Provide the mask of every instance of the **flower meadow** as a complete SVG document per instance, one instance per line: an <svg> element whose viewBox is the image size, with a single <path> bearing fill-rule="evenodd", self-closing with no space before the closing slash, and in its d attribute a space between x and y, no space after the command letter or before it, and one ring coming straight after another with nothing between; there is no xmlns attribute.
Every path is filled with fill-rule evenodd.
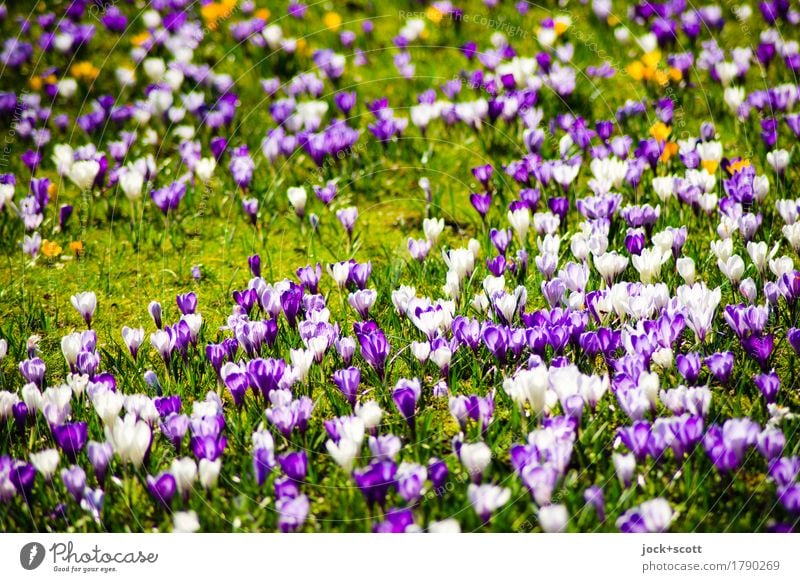
<svg viewBox="0 0 800 582"><path fill-rule="evenodd" d="M65 0L0 3L0 505L2 531L113 532L788 532L800 521L800 269L800 85L800 8L787 0L718 2L587 0L540 4L494 0L455 2L315 2L249 0Z"/></svg>

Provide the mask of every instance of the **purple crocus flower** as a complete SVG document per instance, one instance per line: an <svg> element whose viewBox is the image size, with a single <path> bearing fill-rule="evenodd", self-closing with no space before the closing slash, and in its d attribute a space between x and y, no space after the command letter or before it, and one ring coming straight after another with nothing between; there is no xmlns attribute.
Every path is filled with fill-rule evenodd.
<svg viewBox="0 0 800 582"><path fill-rule="evenodd" d="M770 334L760 337L754 335L741 340L742 346L746 353L754 359L758 363L762 370L766 369L774 347L774 336Z"/></svg>
<svg viewBox="0 0 800 582"><path fill-rule="evenodd" d="M111 443L106 442L102 443L90 441L87 446L87 455L93 467L96 479L101 485L104 483L107 470L110 461L113 455L113 449Z"/></svg>
<svg viewBox="0 0 800 582"><path fill-rule="evenodd" d="M73 206L68 204L62 204L59 209L59 227L62 231L66 229L67 224L73 212Z"/></svg>
<svg viewBox="0 0 800 582"><path fill-rule="evenodd" d="M83 497L83 493L86 486L86 475L84 470L80 466L74 465L69 468L62 469L61 474L62 481L65 487L75 500L78 504Z"/></svg>
<svg viewBox="0 0 800 582"><path fill-rule="evenodd" d="M250 384L249 376L247 374L235 372L231 372L225 376L224 383L226 387L229 391L234 401L235 406L241 406L243 402L246 391Z"/></svg>
<svg viewBox="0 0 800 582"><path fill-rule="evenodd" d="M251 289L240 290L235 290L232 292L232 296L237 305L243 309L245 313L249 315L256 304L258 300L258 295L255 289L249 288Z"/></svg>
<svg viewBox="0 0 800 582"><path fill-rule="evenodd" d="M599 487L594 485L587 488L584 492L584 499L589 506L593 507L598 519L601 523L605 521L605 506L603 490Z"/></svg>
<svg viewBox="0 0 800 582"><path fill-rule="evenodd" d="M257 223L259 206L259 202L257 198L251 198L246 198L242 200L242 208L252 224L254 225Z"/></svg>
<svg viewBox="0 0 800 582"><path fill-rule="evenodd" d="M192 436L190 440L190 446L194 454L199 460L204 459L211 461L216 461L222 455L227 444L227 438L221 435L216 437L209 435L203 436Z"/></svg>
<svg viewBox="0 0 800 582"><path fill-rule="evenodd" d="M185 415L174 412L169 414L161 421L159 425L161 432L169 441L172 444L176 451L180 451L181 443L189 427L189 418Z"/></svg>
<svg viewBox="0 0 800 582"><path fill-rule="evenodd" d="M295 531L303 526L309 512L310 504L308 497L305 495L299 495L292 497L281 497L276 502L276 509L278 513L278 524L281 531L285 533Z"/></svg>
<svg viewBox="0 0 800 582"><path fill-rule="evenodd" d="M472 168L472 172L474 177L483 185L484 189L488 192L490 189L490 182L492 177L493 171L493 167L489 164L479 166Z"/></svg>
<svg viewBox="0 0 800 582"><path fill-rule="evenodd" d="M770 463L769 470L769 475L780 489L796 481L800 472L800 458L796 456L791 457L785 457L774 460Z"/></svg>
<svg viewBox="0 0 800 582"><path fill-rule="evenodd" d="M148 311L155 324L158 329L162 329L163 325L162 318L162 307L160 303L156 301L151 301L148 306Z"/></svg>
<svg viewBox="0 0 800 582"><path fill-rule="evenodd" d="M650 423L646 421L637 421L631 426L623 427L618 430L618 435L626 447L634 454L638 461L644 460L648 453L648 445L650 438Z"/></svg>
<svg viewBox="0 0 800 582"><path fill-rule="evenodd" d="M483 194L471 193L470 197L470 201L472 205L481 217L484 220L490 208L492 200L491 194L487 193Z"/></svg>
<svg viewBox="0 0 800 582"><path fill-rule="evenodd" d="M395 476L397 472L397 467L394 462L387 460L372 462L368 467L354 470L353 475L356 485L359 489L370 507L376 504L382 507L385 505L386 498L391 488L395 487Z"/></svg>
<svg viewBox="0 0 800 582"><path fill-rule="evenodd" d="M261 277L261 260L259 255L256 254L248 257L248 265L253 276L254 277Z"/></svg>
<svg viewBox="0 0 800 582"><path fill-rule="evenodd" d="M342 337L334 340L334 344L339 355L345 365L349 365L352 360L356 347L355 340L351 337Z"/></svg>
<svg viewBox="0 0 800 582"><path fill-rule="evenodd" d="M54 439L58 447L63 451L70 461L74 463L77 455L84 447L87 441L88 431L86 422L76 422L57 426L52 429Z"/></svg>
<svg viewBox="0 0 800 582"><path fill-rule="evenodd" d="M318 288L322 273L321 263L317 263L315 266L309 265L297 269L296 274L300 282L310 294L318 294Z"/></svg>
<svg viewBox="0 0 800 582"><path fill-rule="evenodd" d="M307 474L308 463L305 451L293 452L278 456L278 461L283 471L289 479L298 482L302 482L305 478Z"/></svg>
<svg viewBox="0 0 800 582"><path fill-rule="evenodd" d="M355 206L341 209L336 212L336 216L342 226L347 233L349 237L352 237L353 230L358 216L358 210Z"/></svg>
<svg viewBox="0 0 800 582"><path fill-rule="evenodd" d="M780 388L780 380L773 368L769 373L765 373L754 376L753 381L764 397L767 403L771 403L775 402Z"/></svg>
<svg viewBox="0 0 800 582"><path fill-rule="evenodd" d="M391 508L386 512L384 520L374 525L373 530L374 533L405 533L409 531L415 531L415 526L413 512L407 508Z"/></svg>
<svg viewBox="0 0 800 582"><path fill-rule="evenodd" d="M709 427L703 439L704 447L709 457L720 472L728 472L734 470L742 463L746 450L757 443L760 431L759 426L748 418L734 418L726 421L722 427L716 424Z"/></svg>
<svg viewBox="0 0 800 582"><path fill-rule="evenodd" d="M221 368L227 357L227 351L222 344L207 344L205 352L207 358L211 364L219 379Z"/></svg>
<svg viewBox="0 0 800 582"><path fill-rule="evenodd" d="M447 465L444 461L436 457L431 457L427 465L428 475L435 493L440 496L445 492L445 486L449 473Z"/></svg>
<svg viewBox="0 0 800 582"><path fill-rule="evenodd" d="M679 354L676 358L676 366L679 372L689 385L694 385L698 379L702 365L701 355L695 352L691 352L686 354Z"/></svg>
<svg viewBox="0 0 800 582"><path fill-rule="evenodd" d="M159 209L166 215L172 210L176 210L180 202L186 194L186 184L179 182L174 182L168 186L157 189L151 190L151 198Z"/></svg>
<svg viewBox="0 0 800 582"><path fill-rule="evenodd" d="M281 308L290 326L295 328L297 315L300 309L303 293L303 289L301 286L291 282L288 289L281 293L280 300Z"/></svg>
<svg viewBox="0 0 800 582"><path fill-rule="evenodd" d="M382 380L385 372L384 367L390 350L390 346L382 329L380 329L374 321L354 322L354 331L361 348L361 354L364 359L376 372Z"/></svg>
<svg viewBox="0 0 800 582"><path fill-rule="evenodd" d="M421 387L419 379L415 378L411 380L403 379L399 380L392 392L392 398L398 410L411 427L414 425L414 420L417 403L421 396Z"/></svg>
<svg viewBox="0 0 800 582"><path fill-rule="evenodd" d="M366 286L372 270L372 265L371 261L364 263L357 263L353 262L350 269L348 277L348 283L354 284L358 289L363 290Z"/></svg>
<svg viewBox="0 0 800 582"><path fill-rule="evenodd" d="M147 476L147 488L152 497L166 508L171 507L173 499L177 490L177 483L175 478L170 472L161 472L157 477Z"/></svg>
<svg viewBox="0 0 800 582"><path fill-rule="evenodd" d="M705 358L705 363L716 380L723 384L727 384L732 372L734 363L734 353L727 351L729 352L719 352Z"/></svg>
<svg viewBox="0 0 800 582"><path fill-rule="evenodd" d="M32 501L31 496L31 492L34 484L36 473L36 469L32 464L18 461L12 461L10 465L8 474L10 482L28 504ZM3 457L0 457L0 473L3 465Z"/></svg>
<svg viewBox="0 0 800 582"><path fill-rule="evenodd" d="M345 397L352 407L355 407L361 377L360 370L354 366L349 368L338 370L334 372L333 377L334 382Z"/></svg>
<svg viewBox="0 0 800 582"><path fill-rule="evenodd" d="M267 359L256 358L250 361L247 366L247 374L252 388L259 391L263 395L265 399L268 399L271 391L278 389L280 381L283 377L286 370L286 362L282 359L265 358Z"/></svg>
<svg viewBox="0 0 800 582"><path fill-rule="evenodd" d="M194 314L197 307L197 296L193 291L185 294L180 294L176 296L176 302L178 307L182 314Z"/></svg>
<svg viewBox="0 0 800 582"><path fill-rule="evenodd" d="M507 328L493 324L489 324L484 327L481 334L481 338L484 344L487 348L502 365L506 360L509 341L509 336Z"/></svg>
<svg viewBox="0 0 800 582"><path fill-rule="evenodd" d="M263 486L264 483L269 475L276 465L273 451L266 447L261 446L255 448L253 451L253 464L254 474L259 487Z"/></svg>
<svg viewBox="0 0 800 582"><path fill-rule="evenodd" d="M30 413L28 406L22 400L12 406L12 415L15 421L15 426L20 434L24 432Z"/></svg>
<svg viewBox="0 0 800 582"><path fill-rule="evenodd" d="M331 203L337 194L337 189L336 182L332 181L328 181L325 186L313 186L312 188L317 198L327 206Z"/></svg>
<svg viewBox="0 0 800 582"><path fill-rule="evenodd" d="M334 102L337 108L346 116L348 115L355 105L357 100L357 96L356 92L350 92L342 91L344 92L339 92L334 95Z"/></svg>
<svg viewBox="0 0 800 582"><path fill-rule="evenodd" d="M786 443L786 438L783 432L779 429L775 427L770 427L761 432L758 437L757 443L757 447L759 451L766 460L772 460L778 458L784 450Z"/></svg>
<svg viewBox="0 0 800 582"><path fill-rule="evenodd" d="M29 359L21 361L19 364L19 369L26 382L35 384L41 388L43 385L46 369L44 361L37 357L34 357Z"/></svg>
<svg viewBox="0 0 800 582"><path fill-rule="evenodd" d="M778 499L787 511L795 515L800 515L800 483L794 483L794 484L778 489Z"/></svg>

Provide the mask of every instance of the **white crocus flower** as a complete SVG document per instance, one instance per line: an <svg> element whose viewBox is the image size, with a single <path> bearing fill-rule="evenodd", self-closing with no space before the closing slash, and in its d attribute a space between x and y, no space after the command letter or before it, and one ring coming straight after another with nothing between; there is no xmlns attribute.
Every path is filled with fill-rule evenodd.
<svg viewBox="0 0 800 582"><path fill-rule="evenodd" d="M723 275L727 278L734 284L738 284L744 274L745 266L743 259L738 255L733 255L726 261L718 260L718 266Z"/></svg>
<svg viewBox="0 0 800 582"><path fill-rule="evenodd" d="M640 279L642 283L651 283L659 277L662 265L671 257L670 252L665 252L658 248L643 249L640 255L634 255L632 258L633 267L640 273Z"/></svg>
<svg viewBox="0 0 800 582"><path fill-rule="evenodd" d="M374 399L366 402L357 404L355 410L356 416L362 420L366 429L370 430L379 426L383 412L379 404Z"/></svg>
<svg viewBox="0 0 800 582"><path fill-rule="evenodd" d="M68 176L78 188L85 191L91 188L99 172L100 167L98 162L94 160L75 161L68 170Z"/></svg>
<svg viewBox="0 0 800 582"><path fill-rule="evenodd" d="M481 476L491 461L492 454L490 448L484 442L480 441L475 443L462 443L459 453L460 460L471 477L475 479Z"/></svg>
<svg viewBox="0 0 800 582"><path fill-rule="evenodd" d="M199 482L200 482L204 489L210 489L216 486L221 468L221 458L214 461L205 458L200 460L198 467Z"/></svg>
<svg viewBox="0 0 800 582"><path fill-rule="evenodd" d="M188 511L183 511L175 512L173 516L173 533L193 533L199 530L200 528L199 520L197 514L193 509Z"/></svg>
<svg viewBox="0 0 800 582"><path fill-rule="evenodd" d="M39 452L30 454L29 458L31 463L35 468L43 477L46 481L50 481L55 473L60 459L60 453L55 449L46 449Z"/></svg>
<svg viewBox="0 0 800 582"><path fill-rule="evenodd" d="M423 231L428 241L429 241L433 247L437 242L444 229L444 219L427 218L423 220Z"/></svg>
<svg viewBox="0 0 800 582"><path fill-rule="evenodd" d="M686 284L690 285L695 282L696 273L694 260L690 257L681 257L676 262L677 271L684 280Z"/></svg>
<svg viewBox="0 0 800 582"><path fill-rule="evenodd" d="M595 256L593 261L596 270L609 287L613 283L614 279L625 271L629 263L629 258L619 255L616 251L612 251L599 256Z"/></svg>
<svg viewBox="0 0 800 582"><path fill-rule="evenodd" d="M195 174L200 181L206 184L210 182L216 168L216 161L214 157L204 157L199 160L195 166Z"/></svg>
<svg viewBox="0 0 800 582"><path fill-rule="evenodd" d="M130 462L136 467L141 466L145 455L150 445L152 435L150 427L147 423L141 420L137 420L135 415L127 414L124 419L117 417L111 425L106 426L106 435L116 453L124 463Z"/></svg>
<svg viewBox="0 0 800 582"><path fill-rule="evenodd" d="M183 496L189 493L197 475L197 465L193 459L189 457L182 458L173 460L170 468L170 472L175 479L178 492Z"/></svg>
<svg viewBox="0 0 800 582"><path fill-rule="evenodd" d="M530 227L531 217L529 209L527 208L519 208L513 211L509 210L507 215L509 223L517 236L520 242L524 245L527 238L527 234Z"/></svg>
<svg viewBox="0 0 800 582"><path fill-rule="evenodd" d="M130 200L140 199L144 182L144 177L137 169L130 168L119 177L119 185L126 197Z"/></svg>
<svg viewBox="0 0 800 582"><path fill-rule="evenodd" d="M290 204L298 216L303 216L307 200L307 193L304 187L290 187L287 191L287 196Z"/></svg>
<svg viewBox="0 0 800 582"><path fill-rule="evenodd" d="M567 526L569 519L569 515L565 506L561 504L556 504L552 505L546 505L538 509L538 516L539 522L544 532L549 533L562 533L566 531Z"/></svg>

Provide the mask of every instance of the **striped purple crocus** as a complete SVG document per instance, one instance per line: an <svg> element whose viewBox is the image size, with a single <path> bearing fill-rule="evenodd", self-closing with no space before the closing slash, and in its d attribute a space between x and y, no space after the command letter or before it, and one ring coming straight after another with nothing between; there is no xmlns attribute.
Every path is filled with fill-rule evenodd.
<svg viewBox="0 0 800 582"><path fill-rule="evenodd" d="M374 321L354 322L354 331L361 348L361 354L364 359L375 371L382 381L385 374L385 370L384 366L390 350L390 345L382 329L378 327Z"/></svg>
<svg viewBox="0 0 800 582"><path fill-rule="evenodd" d="M361 376L360 370L354 366L348 368L335 371L333 375L333 380L350 405L354 408L356 403Z"/></svg>

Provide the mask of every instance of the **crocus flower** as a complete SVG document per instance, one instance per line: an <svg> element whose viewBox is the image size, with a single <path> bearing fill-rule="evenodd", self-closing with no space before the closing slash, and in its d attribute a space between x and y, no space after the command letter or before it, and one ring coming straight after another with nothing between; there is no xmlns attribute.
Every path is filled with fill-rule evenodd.
<svg viewBox="0 0 800 582"><path fill-rule="evenodd" d="M594 509L598 520L601 523L605 521L605 506L603 490L597 486L591 486L584 491L584 499L588 505Z"/></svg>
<svg viewBox="0 0 800 582"><path fill-rule="evenodd" d="M566 529L569 519L569 515L565 506L561 504L553 504L540 507L538 513L539 522L544 532L549 533L563 533Z"/></svg>
<svg viewBox="0 0 800 582"><path fill-rule="evenodd" d="M111 443L99 443L94 441L90 441L87 446L87 455L92 465L98 482L103 485L108 465L113 454L113 449Z"/></svg>
<svg viewBox="0 0 800 582"><path fill-rule="evenodd" d="M767 403L775 402L780 386L780 379L773 369L768 373L756 375L753 379L754 382L762 394Z"/></svg>
<svg viewBox="0 0 800 582"><path fill-rule="evenodd" d="M667 501L661 497L644 502L639 506L627 511L618 519L616 524L619 530L624 533L663 533L668 529L674 517L674 512Z"/></svg>
<svg viewBox="0 0 800 582"><path fill-rule="evenodd" d="M75 422L77 423L63 424L53 428L53 436L57 446L61 449L71 462L75 462L76 457L86 444L88 431L86 422Z"/></svg>
<svg viewBox="0 0 800 582"><path fill-rule="evenodd" d="M382 329L380 329L374 321L367 321L366 322L354 324L354 331L361 348L361 354L364 359L376 372L381 379L384 377L384 366L390 350L390 346Z"/></svg>
<svg viewBox="0 0 800 582"><path fill-rule="evenodd" d="M470 483L467 490L467 496L476 513L483 522L489 522L493 513L507 503L510 499L511 490L491 484L478 485Z"/></svg>
<svg viewBox="0 0 800 582"><path fill-rule="evenodd" d="M731 352L723 352L719 353L716 353L706 358L705 363L715 378L722 384L726 384L730 377L733 369L734 359L734 354Z"/></svg>
<svg viewBox="0 0 800 582"><path fill-rule="evenodd" d="M162 213L166 215L172 210L176 210L186 193L186 184L179 182L174 182L168 186L157 189L151 190L151 198Z"/></svg>
<svg viewBox="0 0 800 582"><path fill-rule="evenodd" d="M261 261L260 256L256 254L257 255L252 255L248 257L248 265L253 276L254 277L260 277L261 273Z"/></svg>
<svg viewBox="0 0 800 582"><path fill-rule="evenodd" d="M95 293L91 291L76 294L71 297L71 302L73 306L79 313L86 323L88 327L91 327L91 323L95 312L97 301Z"/></svg>
<svg viewBox="0 0 800 582"><path fill-rule="evenodd" d="M415 526L413 513L410 509L404 508L391 508L386 512L384 521L376 524L373 528L374 533L406 533L420 530Z"/></svg>
<svg viewBox="0 0 800 582"><path fill-rule="evenodd" d="M280 530L285 533L301 528L305 521L310 508L310 503L306 495L299 495L295 497L285 497L279 498L276 502L276 509L278 512L278 522Z"/></svg>
<svg viewBox="0 0 800 582"><path fill-rule="evenodd" d="M334 371L333 378L334 382L350 404L354 409L356 402L360 380L360 369L353 367Z"/></svg>
<svg viewBox="0 0 800 582"><path fill-rule="evenodd" d="M336 211L336 216L342 226L351 238L352 234L358 214L358 208L353 206Z"/></svg>
<svg viewBox="0 0 800 582"><path fill-rule="evenodd" d="M166 508L170 507L177 489L177 483L175 478L170 472L161 472L157 477L147 476L146 480L148 490L152 497Z"/></svg>
<svg viewBox="0 0 800 582"><path fill-rule="evenodd" d="M129 462L136 467L140 467L150 447L152 436L150 427L146 422L139 420L132 414L127 414L124 419L117 417L111 425L106 427L106 434L115 452L123 462Z"/></svg>
<svg viewBox="0 0 800 582"><path fill-rule="evenodd" d="M301 482L305 479L307 472L307 457L305 451L292 452L279 456L278 459L281 468L288 477L294 481Z"/></svg>
<svg viewBox="0 0 800 582"><path fill-rule="evenodd" d="M151 301L148 306L148 311L154 323L158 329L162 329L162 307L160 303L156 301Z"/></svg>
<svg viewBox="0 0 800 582"><path fill-rule="evenodd" d="M370 506L377 504L382 507L385 505L386 498L391 488L395 487L395 477L397 470L397 466L391 461L386 460L374 462L367 467L355 470L353 476L357 486Z"/></svg>
<svg viewBox="0 0 800 582"><path fill-rule="evenodd" d="M61 473L62 481L68 492L72 495L76 502L80 502L83 497L83 493L86 486L86 475L83 469L76 465L74 465L69 468L62 469Z"/></svg>
<svg viewBox="0 0 800 582"><path fill-rule="evenodd" d="M392 392L392 397L398 410L411 427L414 425L414 419L416 412L416 406L418 401L421 396L421 386L419 380L415 378L411 380L400 379L395 386Z"/></svg>
<svg viewBox="0 0 800 582"><path fill-rule="evenodd" d="M125 343L128 348L132 358L135 360L139 349L144 340L144 328L131 328L127 326L123 326L122 331L122 336Z"/></svg>
<svg viewBox="0 0 800 582"><path fill-rule="evenodd" d="M197 296L193 291L185 294L180 294L176 296L176 302L178 307L182 314L194 314L197 308Z"/></svg>
<svg viewBox="0 0 800 582"><path fill-rule="evenodd" d="M50 481L55 473L60 459L60 455L56 449L48 449L35 453L31 453L29 457L31 463L46 481Z"/></svg>

